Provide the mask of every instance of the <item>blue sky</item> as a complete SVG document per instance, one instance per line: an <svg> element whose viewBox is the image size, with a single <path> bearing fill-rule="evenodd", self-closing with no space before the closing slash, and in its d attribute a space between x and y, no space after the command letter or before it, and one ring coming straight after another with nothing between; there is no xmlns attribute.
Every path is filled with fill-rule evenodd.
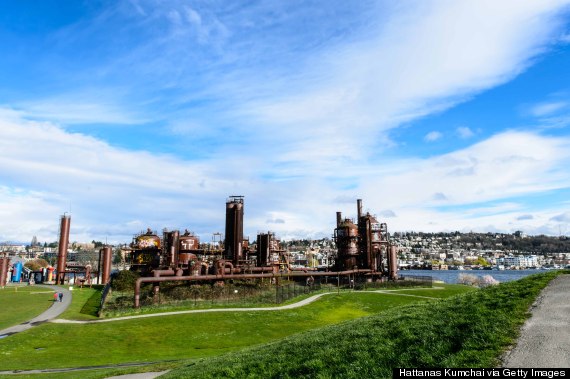
<svg viewBox="0 0 570 379"><path fill-rule="evenodd" d="M285 2L237 1L4 1L0 6L0 240L29 242L34 234L42 241L56 240L59 214L72 212L72 241L99 240L126 242L141 229L189 228L208 241L214 232L223 232L225 199L233 194L246 196L245 232L253 239L258 231L272 230L284 239L331 236L337 211L354 218L356 198L363 198L365 208L389 224L389 231L524 231L531 234L569 233L570 142L570 1L289 1Z"/></svg>

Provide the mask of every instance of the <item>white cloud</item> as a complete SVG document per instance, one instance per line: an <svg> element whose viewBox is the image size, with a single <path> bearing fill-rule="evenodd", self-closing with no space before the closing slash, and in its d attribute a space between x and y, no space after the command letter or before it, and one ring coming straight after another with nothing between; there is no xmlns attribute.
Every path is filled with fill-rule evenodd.
<svg viewBox="0 0 570 379"><path fill-rule="evenodd" d="M383 133L406 122L447 108L486 89L504 83L523 71L560 33L560 12L568 1L540 1L532 2L483 0L475 2L406 2L395 7L383 2L371 9L373 21L346 40L330 34L331 45L315 39L312 45L301 45L302 39L286 38L245 39L251 24L241 13L232 20L181 6L154 8L171 28L101 68L104 76L132 86L130 92L117 97L70 90L64 95L17 105L21 112L0 112L1 205L5 206L0 229L8 231L4 238L27 240L45 227L53 232L57 216L72 207L72 233L79 239L102 239L108 234L121 243L142 228L189 227L204 236L223 227L223 202L228 194L246 194L246 227L250 234L270 223L282 237L331 235L337 209L350 217L356 213L349 199L362 198L368 208L386 218L392 211L391 230L491 227L504 228L527 209L521 205L508 203L505 199L569 187L569 139L546 137L531 133L503 132L460 151L428 158L389 159L382 156ZM168 120L170 131L185 136L199 134L213 151L206 159L186 160L170 155L121 149L107 142L81 134L67 132L56 124L25 121L23 116L69 123L98 123L137 124L149 119L144 109L162 89L183 94L167 101L179 118ZM149 83L151 93L143 105L127 107L122 100ZM532 226L548 225L562 210L537 213ZM187 114L178 107L197 107L214 120L186 119ZM160 17L137 1L134 5L148 23ZM502 200L501 206L485 207L483 203ZM464 213L450 206L468 206L474 208ZM229 39L239 31L242 42ZM193 104L216 103L212 109ZM292 16L281 11L279 22ZM264 29L269 35L278 21ZM196 47L206 44L208 55ZM153 110L162 116L162 107Z"/></svg>
<svg viewBox="0 0 570 379"><path fill-rule="evenodd" d="M337 156L355 154L346 148L356 143L360 144L360 154L375 147L371 137L363 143L359 137L363 134L376 135L405 121L446 108L478 92L509 80L524 70L530 62L559 31L561 23L557 13L566 2L559 1L533 2L504 1L452 2L414 2L414 7L400 7L381 28L377 37L328 51L310 60L310 66L301 75L283 83L283 87L277 89L281 95L249 103L249 114L257 116L262 124L280 126L276 136L281 140L297 141L287 144L289 160L307 153L309 145L303 141L319 139L328 149L319 156L313 156L312 160L327 159ZM464 137L469 133L469 129L462 129ZM348 127L353 133L343 133Z"/></svg>
<svg viewBox="0 0 570 379"><path fill-rule="evenodd" d="M459 137L463 139L467 139L472 137L476 134L468 127L463 126L456 128L456 133Z"/></svg>
<svg viewBox="0 0 570 379"><path fill-rule="evenodd" d="M564 101L555 101L553 102L546 102L534 105L530 110L531 115L538 117L548 116L554 113L567 107L568 103Z"/></svg>
<svg viewBox="0 0 570 379"><path fill-rule="evenodd" d="M559 39L560 42L565 43L570 43L570 33L566 33L566 34L561 35Z"/></svg>
<svg viewBox="0 0 570 379"><path fill-rule="evenodd" d="M108 94L96 94L94 90L91 94L83 93L60 95L49 98L45 98L38 100L23 102L15 105L26 117L39 120L50 120L56 122L67 124L140 124L149 120L147 118L133 111L127 106L122 106L121 101L114 96L108 96Z"/></svg>
<svg viewBox="0 0 570 379"><path fill-rule="evenodd" d="M484 227L508 228L510 222L525 212L524 206L507 202L491 207L473 205L569 187L570 179L566 168L570 162L570 141L565 138L543 137L532 133L506 132L456 152L432 158L385 162L382 166L357 162L337 172L335 179L342 179L347 175L359 177L359 184L356 188L338 189L331 186L327 174L312 172L307 176L281 181L259 178L260 167L274 164L246 156L214 157L202 162L185 161L172 156L119 149L97 139L80 134L66 132L53 124L24 121L13 112L2 112L8 115L0 123L0 158L2 186L0 190L0 240L28 241L35 234L42 241L56 241L58 215L72 210L72 240L86 241L107 239L111 242L128 242L131 235L149 227L159 231L163 228L189 228L208 240L213 232L223 232L224 202L229 194L242 194L246 196L245 228L250 238L269 225L281 238L330 236L334 227L336 211L342 211L345 217L354 217L356 213L355 198L362 198L366 210L390 220L390 230L433 230ZM554 230L559 208L525 221L525 227L551 224L550 229ZM473 175L466 177L448 173L474 167ZM471 205L468 211L455 210L452 206Z"/></svg>
<svg viewBox="0 0 570 379"><path fill-rule="evenodd" d="M433 142L439 140L444 135L440 132L436 131L432 131L425 135L424 140L424 141L429 142Z"/></svg>

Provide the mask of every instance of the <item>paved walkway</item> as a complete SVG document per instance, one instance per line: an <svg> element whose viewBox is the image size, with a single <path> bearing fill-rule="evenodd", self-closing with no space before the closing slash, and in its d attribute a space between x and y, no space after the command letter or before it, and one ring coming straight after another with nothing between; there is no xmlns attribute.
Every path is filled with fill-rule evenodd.
<svg viewBox="0 0 570 379"><path fill-rule="evenodd" d="M159 372L151 372L132 374L121 375L109 377L105 378L107 379L153 379L167 373L169 370L165 371Z"/></svg>
<svg viewBox="0 0 570 379"><path fill-rule="evenodd" d="M516 368L570 368L570 274L560 275L545 288L531 309L532 316L525 323L521 330L521 334L514 349L506 353L503 359L503 367Z"/></svg>
<svg viewBox="0 0 570 379"><path fill-rule="evenodd" d="M70 291L63 287L59 287L44 285L35 285L38 287L50 289L50 290L64 293L63 302L54 302L50 308L36 317L30 320L15 326L0 330L0 339L29 329L35 326L51 320L57 317L65 311L71 303L72 298L71 291Z"/></svg>
<svg viewBox="0 0 570 379"><path fill-rule="evenodd" d="M136 319L140 318L159 317L184 314L222 312L241 312L264 311L277 311L298 308L309 304L315 301L321 297L330 294L337 294L337 292L329 292L327 293L320 293L298 302L282 306L269 307L231 308L220 308L178 311L158 313L120 317L96 320L78 320L54 319L49 321L53 323L76 324L86 324L112 322ZM434 287L432 288L414 288L399 290L381 290L361 292L359 293L375 293L422 298L429 299L437 299L434 297L430 297L418 295L403 294L398 292L409 290L423 290L440 289L443 287Z"/></svg>

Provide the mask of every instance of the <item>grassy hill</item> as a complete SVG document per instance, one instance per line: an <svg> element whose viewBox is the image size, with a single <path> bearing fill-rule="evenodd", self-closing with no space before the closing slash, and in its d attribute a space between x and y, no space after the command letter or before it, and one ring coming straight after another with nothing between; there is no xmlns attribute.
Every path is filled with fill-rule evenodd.
<svg viewBox="0 0 570 379"><path fill-rule="evenodd" d="M387 378L392 376L391 369L395 367L495 367L501 352L515 341L520 327L529 314L529 307L539 293L558 273L550 272L527 277L523 279L471 292L442 301L413 304L391 309L386 312L291 336L279 341L200 361L167 374L165 378L359 378L367 377Z"/></svg>

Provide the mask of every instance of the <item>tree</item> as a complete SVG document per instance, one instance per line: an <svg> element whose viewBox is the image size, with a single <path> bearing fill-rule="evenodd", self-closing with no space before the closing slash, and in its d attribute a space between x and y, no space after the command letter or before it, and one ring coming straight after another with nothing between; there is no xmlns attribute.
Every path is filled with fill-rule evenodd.
<svg viewBox="0 0 570 379"><path fill-rule="evenodd" d="M32 260L25 263L24 266L28 268L33 271L38 271L45 267L48 267L49 265L47 261L44 259L39 258Z"/></svg>
<svg viewBox="0 0 570 379"><path fill-rule="evenodd" d="M114 251L112 263L115 265L117 265L121 263L123 259L122 256L121 251L122 250L118 249Z"/></svg>

